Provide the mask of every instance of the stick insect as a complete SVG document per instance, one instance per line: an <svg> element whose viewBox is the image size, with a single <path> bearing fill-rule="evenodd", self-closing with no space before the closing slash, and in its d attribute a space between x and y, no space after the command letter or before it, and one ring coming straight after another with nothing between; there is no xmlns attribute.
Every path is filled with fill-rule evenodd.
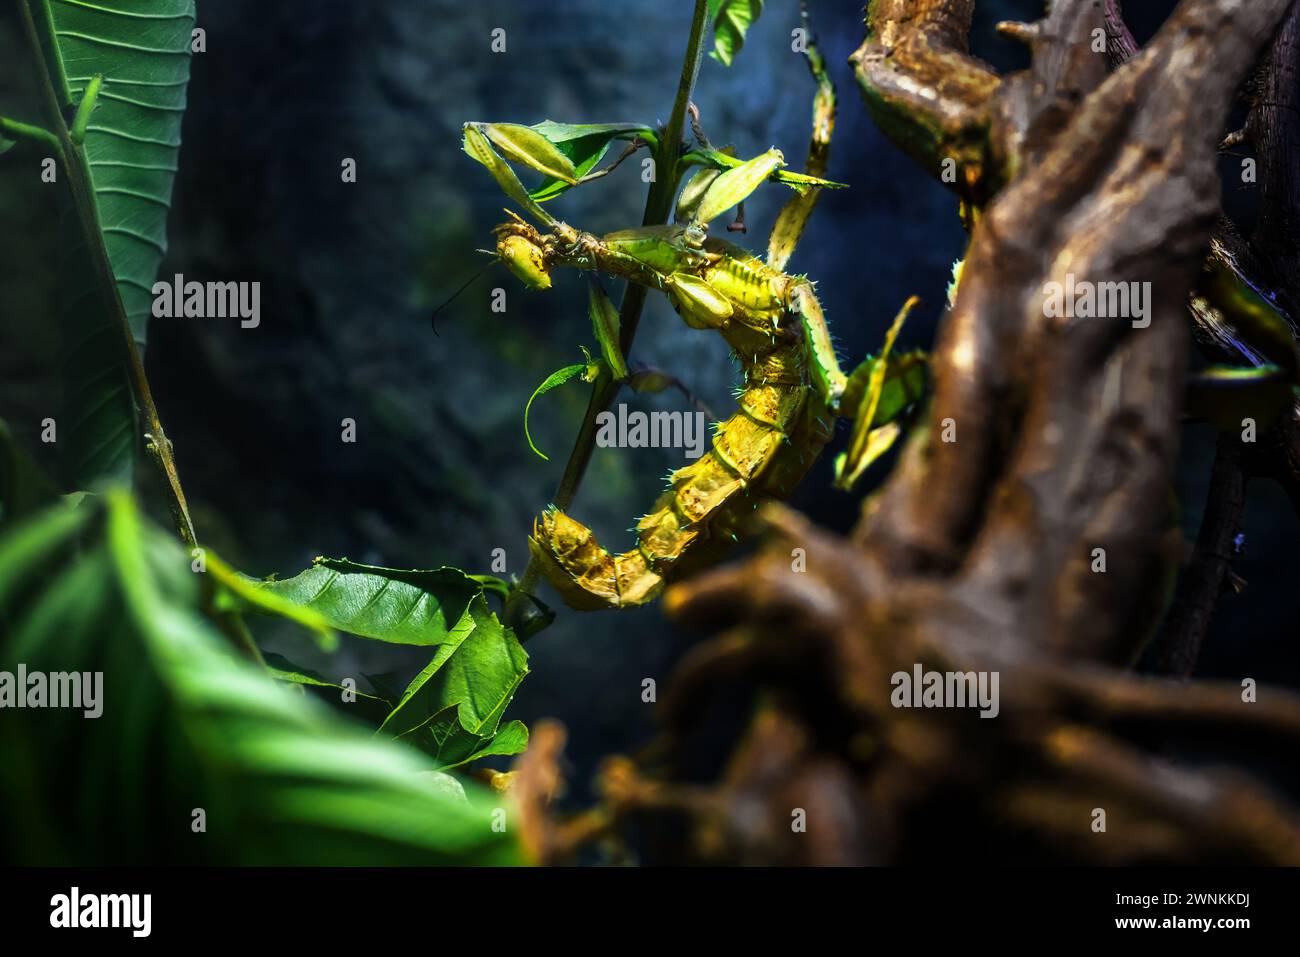
<svg viewBox="0 0 1300 957"><path fill-rule="evenodd" d="M785 498L805 475L832 434L837 416L854 422L849 448L836 463L837 484L848 489L900 435L899 417L919 399L925 382L924 356L918 353L889 358L894 339L917 299L909 299L893 322L880 355L863 362L850 376L841 370L812 281L783 271L808 220L821 181L835 106L828 78L814 65L819 87L808 176L783 173L784 157L775 148L745 163L701 145L702 151L683 156L713 164L697 172L680 192L675 225L647 226L597 236L554 219L528 193L492 145L555 177L575 173L564 154L537 132L559 124L503 128L499 125L466 124L465 151L489 169L507 194L544 229L507 210L509 221L495 227L496 257L531 290L550 289L555 268L569 268L620 278L663 293L688 327L719 332L739 362L742 380L735 414L715 426L711 450L694 462L672 473L666 491L636 525L637 546L620 554L605 549L586 526L552 505L535 522L529 549L567 605L584 611L628 607L654 600L668 581L734 538L765 497ZM795 185L797 193L777 217L766 262L744 248L706 234L710 222L739 204L769 178ZM616 315L610 302L593 286L593 322L605 357L591 374L626 375L616 336L601 316Z"/></svg>

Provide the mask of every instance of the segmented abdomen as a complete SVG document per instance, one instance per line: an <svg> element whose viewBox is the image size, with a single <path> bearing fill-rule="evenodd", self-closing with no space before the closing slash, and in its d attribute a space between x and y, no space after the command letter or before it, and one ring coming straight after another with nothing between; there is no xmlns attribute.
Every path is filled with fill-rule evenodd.
<svg viewBox="0 0 1300 957"><path fill-rule="evenodd" d="M829 423L807 383L802 343L796 339L741 362L746 381L736 413L715 428L711 449L696 461L676 471L652 511L637 523L637 547L616 555L600 546L591 530L561 511L549 508L535 524L529 546L547 576L570 607L591 610L639 605L655 598L688 551L695 552L704 540L724 534L769 491L782 494L800 478L829 436Z"/></svg>

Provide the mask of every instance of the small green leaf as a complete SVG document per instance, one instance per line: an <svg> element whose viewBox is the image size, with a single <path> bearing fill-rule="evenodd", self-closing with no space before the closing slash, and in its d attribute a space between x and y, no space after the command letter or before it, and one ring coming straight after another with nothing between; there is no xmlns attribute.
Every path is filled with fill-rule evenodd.
<svg viewBox="0 0 1300 957"><path fill-rule="evenodd" d="M757 157L721 173L709 186L699 204L695 221L704 225L744 200L750 195L784 163L784 157L780 150L774 148Z"/></svg>
<svg viewBox="0 0 1300 957"><path fill-rule="evenodd" d="M801 194L813 187L834 189L847 188L847 184L789 171L779 167L771 173L771 178L790 187ZM683 156L682 162L687 165L695 165L700 164L724 171L738 168L746 162L719 150L708 149L694 151Z"/></svg>
<svg viewBox="0 0 1300 957"><path fill-rule="evenodd" d="M675 210L674 220L678 223L689 223L696 220L700 205L708 189L721 174L721 170L714 167L705 167L696 171L680 192Z"/></svg>
<svg viewBox="0 0 1300 957"><path fill-rule="evenodd" d="M503 626L490 610L484 597L480 593L471 602L465 614L429 663L411 682L397 705L384 721L379 732L396 736L404 736L423 728L448 708L457 705L459 726L478 738L496 734L501 717L523 679L528 674L527 655L511 630Z"/></svg>
<svg viewBox="0 0 1300 957"><path fill-rule="evenodd" d="M562 180L572 185L576 183L575 167L572 161L542 134L529 127L517 124L489 123L482 127L484 133L508 159L512 159L548 176Z"/></svg>
<svg viewBox="0 0 1300 957"><path fill-rule="evenodd" d="M883 398L890 364L889 359L893 344L914 307L920 302L917 296L911 296L897 313L888 331L880 354L872 364L862 396L857 402L849 447L835 462L835 485L842 489L852 488L871 463L892 446L899 432L896 423L882 421L879 408Z"/></svg>
<svg viewBox="0 0 1300 957"><path fill-rule="evenodd" d="M764 0L708 0L708 12L714 28L714 48L710 55L725 66L731 66L735 56L743 46L746 33L762 12Z"/></svg>
<svg viewBox="0 0 1300 957"><path fill-rule="evenodd" d="M458 719L458 706L453 705L439 713L409 738L434 758L435 766L442 770L449 770L489 756L507 756L522 753L528 745L528 730L522 722L516 720L503 725L495 734L477 735L465 730Z"/></svg>
<svg viewBox="0 0 1300 957"><path fill-rule="evenodd" d="M622 380L627 376L627 370L620 344L620 312L597 282L593 281L589 287L589 311L594 333L603 357L615 380Z"/></svg>
<svg viewBox="0 0 1300 957"><path fill-rule="evenodd" d="M532 440L529 428L529 419L531 407L536 398L564 384L576 376L585 373L588 367L585 362L564 367L551 374L531 395L526 405L524 416L524 426L526 438L531 449L545 461L550 459L538 449Z"/></svg>
<svg viewBox="0 0 1300 957"><path fill-rule="evenodd" d="M544 136L571 161L574 167L574 175L579 182L590 174L605 156L615 140L633 141L639 139L650 144L657 142L657 136L650 128L636 124L560 124L547 120L531 128ZM560 195L574 184L552 176L530 192L531 197L538 202L546 202Z"/></svg>
<svg viewBox="0 0 1300 957"><path fill-rule="evenodd" d="M467 123L464 127L463 149L465 153L487 168L507 196L541 222L554 227L557 221L531 198L511 167L494 149L477 124Z"/></svg>

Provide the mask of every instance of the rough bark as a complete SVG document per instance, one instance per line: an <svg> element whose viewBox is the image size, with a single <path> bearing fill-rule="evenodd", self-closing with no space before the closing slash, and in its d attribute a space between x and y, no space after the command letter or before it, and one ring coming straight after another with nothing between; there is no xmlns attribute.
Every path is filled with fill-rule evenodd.
<svg viewBox="0 0 1300 957"><path fill-rule="evenodd" d="M1008 29L1032 41L1035 65L1023 74L999 79L965 53L971 3L888 0L870 5L868 41L854 58L874 116L921 162L935 169L948 150L962 158L965 199L984 198L954 306L943 321L934 357L934 400L887 483L869 502L850 540L823 533L786 510L769 512L774 537L758 558L675 587L666 597L671 612L702 627L727 629L721 645L701 650L679 678L693 691L674 697L669 740L688 739L709 682L740 674L769 690L745 744L714 791L641 783L624 767L615 804L623 814L674 807L697 825L692 853L803 862L912 860L938 840L951 850L1001 839L1075 860L1300 862L1300 814L1260 781L1240 772L1172 765L1142 746L1150 733L1203 745L1228 731L1295 746L1300 737L1300 700L1270 691L1268 708L1242 702L1239 688L1140 680L1124 672L1164 610L1182 551L1169 500L1188 340L1186 306L1219 216L1215 152L1233 92L1285 13L1288 1L1185 0L1146 51L1109 74L1084 42L1107 11L1095 3L1058 0L1045 23ZM962 709L903 709L890 704L891 675L926 670L999 674L1001 714L985 721ZM1080 282L1151 282L1151 322L1053 317L1044 308L1044 289L1073 275ZM839 838L801 841L789 835L790 807L822 807L821 825ZM1106 835L1090 827L1097 808L1108 811ZM794 547L805 549L806 572L791 570Z"/></svg>

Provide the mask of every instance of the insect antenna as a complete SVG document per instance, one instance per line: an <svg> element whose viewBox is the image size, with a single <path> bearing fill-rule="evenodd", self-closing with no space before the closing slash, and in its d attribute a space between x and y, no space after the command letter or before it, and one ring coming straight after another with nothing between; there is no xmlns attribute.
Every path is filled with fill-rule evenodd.
<svg viewBox="0 0 1300 957"><path fill-rule="evenodd" d="M499 262L499 258L495 252L487 250L476 250L477 252L485 253L493 257L480 268L453 293L435 309L431 315L431 324L435 335L440 337L436 325L436 318L444 309L454 301L467 289L487 272L489 268Z"/></svg>

